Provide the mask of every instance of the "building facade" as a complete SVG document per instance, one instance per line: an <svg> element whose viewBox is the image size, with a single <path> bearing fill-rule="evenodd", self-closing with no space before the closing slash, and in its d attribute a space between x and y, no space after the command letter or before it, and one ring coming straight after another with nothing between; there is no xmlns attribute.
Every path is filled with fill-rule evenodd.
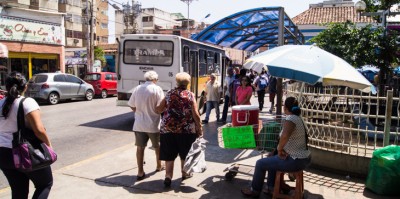
<svg viewBox="0 0 400 199"><path fill-rule="evenodd" d="M319 33L328 28L326 24L330 23L334 23L350 21L360 26L364 26L368 24L373 24L374 22L371 17L364 16L360 16L356 11L354 4L351 0L333 0L329 1L324 1L321 3L315 4L311 4L309 9L292 18L292 20L298 27L305 37L306 44L309 39L315 36Z"/></svg>
<svg viewBox="0 0 400 199"><path fill-rule="evenodd" d="M99 44L108 44L108 40L109 32L108 25L109 21L108 16L108 1L106 0L95 0L95 3L94 3L96 11L96 32L95 30L96 36L96 46Z"/></svg>
<svg viewBox="0 0 400 199"><path fill-rule="evenodd" d="M29 9L30 5L26 4L22 7L16 7L14 3L24 3L15 1L13 4L1 5L0 22L0 36L0 43L4 44L9 50L8 58L0 60L1 70L1 86L4 86L4 75L12 71L18 71L25 75L28 80L33 74L41 72L48 72L63 71L64 59L65 34L64 21L63 15L57 12L51 12L48 10ZM59 3L55 0L49 0L49 6L57 5ZM37 9L45 5L39 3L35 5Z"/></svg>

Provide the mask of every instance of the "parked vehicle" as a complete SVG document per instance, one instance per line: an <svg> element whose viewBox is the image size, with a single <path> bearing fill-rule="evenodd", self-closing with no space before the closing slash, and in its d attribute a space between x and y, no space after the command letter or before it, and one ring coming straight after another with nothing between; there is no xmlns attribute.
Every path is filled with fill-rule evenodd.
<svg viewBox="0 0 400 199"><path fill-rule="evenodd" d="M114 95L117 94L117 78L116 73L110 72L98 72L94 73L89 73L85 75L84 80L90 84L94 87L95 95L102 96L100 97L105 98L110 95Z"/></svg>
<svg viewBox="0 0 400 199"><path fill-rule="evenodd" d="M73 99L85 99L89 101L93 99L94 93L94 89L92 85L73 75L62 73L40 73L32 76L28 83L28 87L26 93L25 91L25 96L33 98L39 100L46 100L48 103L53 105L59 103L60 100Z"/></svg>

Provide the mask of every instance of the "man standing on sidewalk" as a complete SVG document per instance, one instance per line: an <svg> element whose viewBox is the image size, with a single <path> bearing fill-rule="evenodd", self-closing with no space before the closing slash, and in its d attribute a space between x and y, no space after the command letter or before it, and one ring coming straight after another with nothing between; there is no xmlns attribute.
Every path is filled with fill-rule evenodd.
<svg viewBox="0 0 400 199"><path fill-rule="evenodd" d="M269 99L271 103L271 107L269 111L269 112L271 115L274 109L275 103L275 98L277 91L277 81L276 77L270 76L269 77L269 81L270 79L268 90L269 88Z"/></svg>
<svg viewBox="0 0 400 199"><path fill-rule="evenodd" d="M265 74L265 70L261 70L263 71L255 78L253 83L253 87L256 87L257 95L258 96L259 108L260 112L262 111L264 104L265 93L268 85L268 79L266 75Z"/></svg>
<svg viewBox="0 0 400 199"><path fill-rule="evenodd" d="M136 142L135 144L137 147L136 155L138 168L137 181L143 180L146 175L143 168L144 151L147 145L149 138L155 151L157 160L157 166L156 171L160 171L163 169L161 163L159 159L160 150L159 146L160 136L160 114L157 114L155 109L160 103L164 97L164 94L162 88L155 84L158 80L158 74L154 71L149 71L144 74L146 81L144 84L138 86L134 89L130 98L128 104L135 113L135 121L133 127L133 131L135 132Z"/></svg>
<svg viewBox="0 0 400 199"><path fill-rule="evenodd" d="M214 81L216 80L216 74L214 73L213 72L210 76L210 80L207 82L205 90L206 98L207 102L206 103L206 115L204 120L202 120L202 123L208 123L210 112L211 114L211 109L214 108L215 109L217 121L219 121L219 113L220 115L219 105L220 97L221 87L218 81Z"/></svg>
<svg viewBox="0 0 400 199"><path fill-rule="evenodd" d="M234 79L233 74L234 74L232 66L227 69L227 76L225 77L224 86L223 88L225 92L224 103L223 111L222 116L220 123L226 123L227 116L228 110L230 103L230 96L231 96L229 91L229 87L231 83L232 83Z"/></svg>

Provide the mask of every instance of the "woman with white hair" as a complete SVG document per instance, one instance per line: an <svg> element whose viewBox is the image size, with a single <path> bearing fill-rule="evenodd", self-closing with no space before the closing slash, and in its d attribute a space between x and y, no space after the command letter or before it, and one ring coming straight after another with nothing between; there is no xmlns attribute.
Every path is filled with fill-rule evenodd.
<svg viewBox="0 0 400 199"><path fill-rule="evenodd" d="M185 72L176 74L176 79L177 87L167 92L165 98L157 109L159 113L164 112L162 119L160 133L160 160L166 161L166 174L164 182L165 187L170 187L174 168L174 161L179 154L181 161L182 181L192 176L182 171L184 162L193 142L199 137L203 135L202 128L200 121L200 115L198 111L195 95L190 91L187 88L190 82L191 78L189 74Z"/></svg>

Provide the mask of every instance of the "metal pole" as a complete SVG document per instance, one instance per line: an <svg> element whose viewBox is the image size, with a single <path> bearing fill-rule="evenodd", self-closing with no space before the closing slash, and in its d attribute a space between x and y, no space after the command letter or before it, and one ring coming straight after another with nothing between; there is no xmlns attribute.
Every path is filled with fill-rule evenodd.
<svg viewBox="0 0 400 199"><path fill-rule="evenodd" d="M284 45L284 9L283 7L279 9L279 14L278 31L278 46L280 46ZM282 88L282 78L277 78L277 96L276 111L276 115L280 116L281 114L282 116L282 101L283 97ZM272 109L274 108L272 107L271 107Z"/></svg>
<svg viewBox="0 0 400 199"><path fill-rule="evenodd" d="M190 3L189 0L187 4L188 4L188 16L187 25L188 39L189 37L189 19L190 21L189 16L189 9L190 11L189 7Z"/></svg>
<svg viewBox="0 0 400 199"><path fill-rule="evenodd" d="M90 59L91 61L90 52L91 52L90 45L90 26L89 9L89 0L86 0L86 11L85 9L86 19L88 24L86 34L86 63L87 69L86 67L87 72L90 72Z"/></svg>
<svg viewBox="0 0 400 199"><path fill-rule="evenodd" d="M384 146L385 146L389 145L390 137L391 118L392 113L393 99L393 90L388 90L387 93L386 109L385 114L384 134ZM379 104L378 105L379 107Z"/></svg>
<svg viewBox="0 0 400 199"><path fill-rule="evenodd" d="M93 7L94 9L93 0L91 3L90 14L91 12L90 19L91 19L90 22L90 42L91 40L90 47L90 59L89 72L93 72L94 56L94 39L95 41L94 34L94 19L93 14L94 16L94 12Z"/></svg>

